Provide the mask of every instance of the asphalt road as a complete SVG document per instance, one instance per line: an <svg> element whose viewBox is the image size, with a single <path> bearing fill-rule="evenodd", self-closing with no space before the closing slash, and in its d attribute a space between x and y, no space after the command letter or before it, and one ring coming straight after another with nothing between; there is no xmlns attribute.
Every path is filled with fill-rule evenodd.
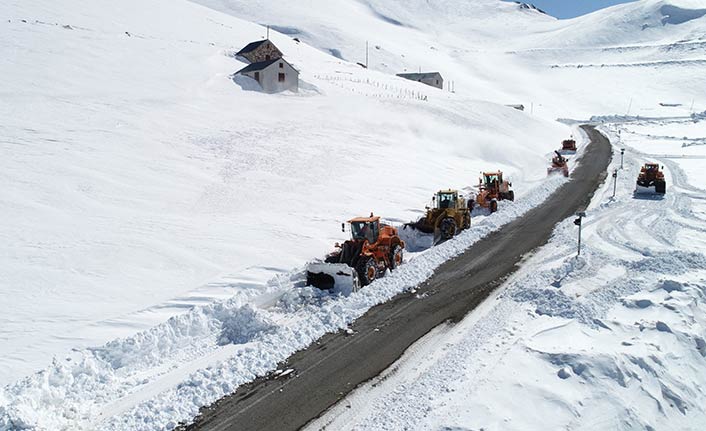
<svg viewBox="0 0 706 431"><path fill-rule="evenodd" d="M514 271L524 255L547 242L556 223L584 209L598 186L605 178L612 151L609 141L590 126L582 126L592 140L572 174L571 181L561 187L543 204L481 240L461 255L438 268L434 276L420 287L417 294L428 293L422 301L410 293L400 294L388 302L373 308L351 325L355 335L340 333L326 335L308 348L293 355L283 366L296 370L284 378L262 378L243 386L235 393L202 410L200 416L186 430L296 430L307 424L344 397L357 386L378 375L400 357L408 347L435 327L447 321L457 322L479 304Z"/></svg>

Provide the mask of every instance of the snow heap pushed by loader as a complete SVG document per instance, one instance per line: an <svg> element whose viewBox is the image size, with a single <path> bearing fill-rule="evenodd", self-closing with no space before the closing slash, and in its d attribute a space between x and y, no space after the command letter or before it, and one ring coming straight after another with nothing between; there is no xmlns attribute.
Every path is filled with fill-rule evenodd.
<svg viewBox="0 0 706 431"><path fill-rule="evenodd" d="M383 276L388 269L393 270L402 264L405 243L399 236L396 228L380 221L380 217L371 214L370 217L359 217L348 221L351 238L343 243L335 245L335 250L325 257L323 262L309 263L307 270L307 285L316 287L323 290L341 291L346 290L354 292L370 283L379 277ZM341 228L345 232L345 222Z"/></svg>
<svg viewBox="0 0 706 431"><path fill-rule="evenodd" d="M470 227L471 223L471 218L472 200L467 200L456 190L448 189L450 190L442 190L432 197L432 207L426 206L426 215L415 222L405 224L404 228L412 228L428 234L434 234L434 244L453 238L458 233Z"/></svg>
<svg viewBox="0 0 706 431"><path fill-rule="evenodd" d="M641 169L637 179L635 193L640 194L666 194L666 183L664 173L660 170L660 166L656 163L646 163Z"/></svg>

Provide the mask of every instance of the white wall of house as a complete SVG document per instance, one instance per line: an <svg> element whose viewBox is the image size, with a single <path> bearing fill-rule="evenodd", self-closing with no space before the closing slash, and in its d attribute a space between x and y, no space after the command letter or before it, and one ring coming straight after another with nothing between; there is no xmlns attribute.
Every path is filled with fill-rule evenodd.
<svg viewBox="0 0 706 431"><path fill-rule="evenodd" d="M252 71L245 74L258 81L265 92L270 93L274 93L287 90L298 91L298 72L285 61L277 61L270 65L264 69L257 72ZM284 74L281 79L280 74Z"/></svg>

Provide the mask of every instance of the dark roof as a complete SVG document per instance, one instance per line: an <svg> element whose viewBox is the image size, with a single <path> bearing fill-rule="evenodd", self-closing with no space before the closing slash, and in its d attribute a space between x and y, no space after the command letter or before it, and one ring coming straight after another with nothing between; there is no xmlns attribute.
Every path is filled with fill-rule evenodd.
<svg viewBox="0 0 706 431"><path fill-rule="evenodd" d="M425 73L405 73L397 74L398 77L401 77L412 80L416 80L428 78L441 77L440 73L438 72L427 72Z"/></svg>
<svg viewBox="0 0 706 431"><path fill-rule="evenodd" d="M248 53L253 51L259 47L259 46L268 41L270 40L266 39L260 41L252 42L247 45L239 51L236 55L240 55Z"/></svg>
<svg viewBox="0 0 706 431"><path fill-rule="evenodd" d="M257 71L263 70L272 64L276 62L281 61L286 63L296 71L296 70L292 65L282 58L273 59L264 61L251 64L240 70L235 73L240 74L248 72Z"/></svg>

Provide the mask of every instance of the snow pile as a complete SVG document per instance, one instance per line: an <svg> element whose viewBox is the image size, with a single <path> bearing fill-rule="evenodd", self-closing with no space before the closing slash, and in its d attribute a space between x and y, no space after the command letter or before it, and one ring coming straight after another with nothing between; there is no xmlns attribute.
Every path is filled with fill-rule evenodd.
<svg viewBox="0 0 706 431"><path fill-rule="evenodd" d="M249 305L238 309L236 313L230 314L227 319L223 320L222 328L219 340L219 344L243 344L248 342L259 335L265 334L274 329L275 324L262 314L264 313L259 313Z"/></svg>

